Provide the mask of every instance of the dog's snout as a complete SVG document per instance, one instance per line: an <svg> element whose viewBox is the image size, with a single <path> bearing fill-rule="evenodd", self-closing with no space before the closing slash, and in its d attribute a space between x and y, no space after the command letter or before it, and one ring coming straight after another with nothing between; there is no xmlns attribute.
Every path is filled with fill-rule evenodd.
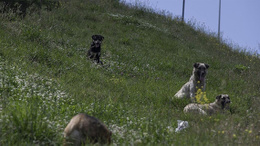
<svg viewBox="0 0 260 146"><path fill-rule="evenodd" d="M96 44L100 44L102 42L98 40L97 40L93 42Z"/></svg>
<svg viewBox="0 0 260 146"><path fill-rule="evenodd" d="M206 76L206 72L205 71L201 71L200 74L201 77L205 77Z"/></svg>
<svg viewBox="0 0 260 146"><path fill-rule="evenodd" d="M226 103L231 103L230 98L228 96L226 99L225 97Z"/></svg>

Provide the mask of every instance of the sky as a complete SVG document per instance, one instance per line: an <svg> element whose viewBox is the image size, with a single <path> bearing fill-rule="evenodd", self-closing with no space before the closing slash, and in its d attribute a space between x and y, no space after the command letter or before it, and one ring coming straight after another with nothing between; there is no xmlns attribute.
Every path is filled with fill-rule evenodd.
<svg viewBox="0 0 260 146"><path fill-rule="evenodd" d="M229 43L234 44L231 46L237 46L250 52L260 54L260 0L221 0L221 10L220 30L222 39ZM204 26L208 31L218 33L219 2L220 0L185 0L185 10L184 17L186 22L190 21L194 21L199 25ZM174 16L182 17L182 12L183 0L122 0L128 3L136 4L136 3L144 5L147 7L152 8L158 11L166 11L170 13Z"/></svg>

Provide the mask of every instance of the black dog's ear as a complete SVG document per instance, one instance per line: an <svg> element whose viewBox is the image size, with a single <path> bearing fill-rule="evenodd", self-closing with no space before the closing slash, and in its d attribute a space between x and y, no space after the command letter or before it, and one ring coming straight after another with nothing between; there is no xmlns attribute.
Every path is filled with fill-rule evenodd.
<svg viewBox="0 0 260 146"><path fill-rule="evenodd" d="M206 68L208 69L209 67L209 65L205 63Z"/></svg>
<svg viewBox="0 0 260 146"><path fill-rule="evenodd" d="M199 63L194 63L193 67L196 68L200 67L199 66Z"/></svg>
<svg viewBox="0 0 260 146"><path fill-rule="evenodd" d="M221 96L222 95L219 95L215 97L217 98L215 99L220 100Z"/></svg>
<svg viewBox="0 0 260 146"><path fill-rule="evenodd" d="M92 39L95 40L96 40L97 36L98 35L92 35Z"/></svg>
<svg viewBox="0 0 260 146"><path fill-rule="evenodd" d="M105 37L101 36L103 42L104 39L104 38Z"/></svg>

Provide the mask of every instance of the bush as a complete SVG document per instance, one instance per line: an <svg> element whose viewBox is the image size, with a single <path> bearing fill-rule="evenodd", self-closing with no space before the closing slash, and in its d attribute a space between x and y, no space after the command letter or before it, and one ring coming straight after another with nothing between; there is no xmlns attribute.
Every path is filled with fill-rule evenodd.
<svg viewBox="0 0 260 146"><path fill-rule="evenodd" d="M50 11L54 8L58 8L60 5L60 1L58 0L0 0L0 11L3 13L8 13L10 12L15 13L23 17L25 17L27 13L29 7L34 7L34 9L32 9L32 12L36 12L35 11L43 8L44 6L45 8L45 9Z"/></svg>

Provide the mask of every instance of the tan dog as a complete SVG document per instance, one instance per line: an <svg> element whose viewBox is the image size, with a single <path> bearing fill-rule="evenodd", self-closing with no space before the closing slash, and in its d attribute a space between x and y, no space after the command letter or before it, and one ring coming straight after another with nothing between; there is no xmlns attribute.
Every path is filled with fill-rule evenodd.
<svg viewBox="0 0 260 146"><path fill-rule="evenodd" d="M230 101L230 99L228 95L226 94L222 94L217 96L215 102L207 104L202 104L192 103L185 106L184 111L186 113L198 113L204 115L211 115L221 111L223 112L228 109L229 109Z"/></svg>
<svg viewBox="0 0 260 146"><path fill-rule="evenodd" d="M83 144L84 146L86 142L87 141L94 144L98 142L102 144L108 143L110 145L112 132L108 130L106 126L97 119L94 117L89 116L86 114L80 113L73 117L70 122L67 126L64 131L64 135L65 139L64 141L64 145L76 145L78 146Z"/></svg>
<svg viewBox="0 0 260 146"><path fill-rule="evenodd" d="M193 71L192 76L191 76L189 81L185 84L182 87L175 95L174 97L177 98L188 98L194 101L196 94L198 89L201 89L203 93L204 91L205 93L206 79L207 71L209 67L209 65L204 63L194 63L193 67Z"/></svg>

